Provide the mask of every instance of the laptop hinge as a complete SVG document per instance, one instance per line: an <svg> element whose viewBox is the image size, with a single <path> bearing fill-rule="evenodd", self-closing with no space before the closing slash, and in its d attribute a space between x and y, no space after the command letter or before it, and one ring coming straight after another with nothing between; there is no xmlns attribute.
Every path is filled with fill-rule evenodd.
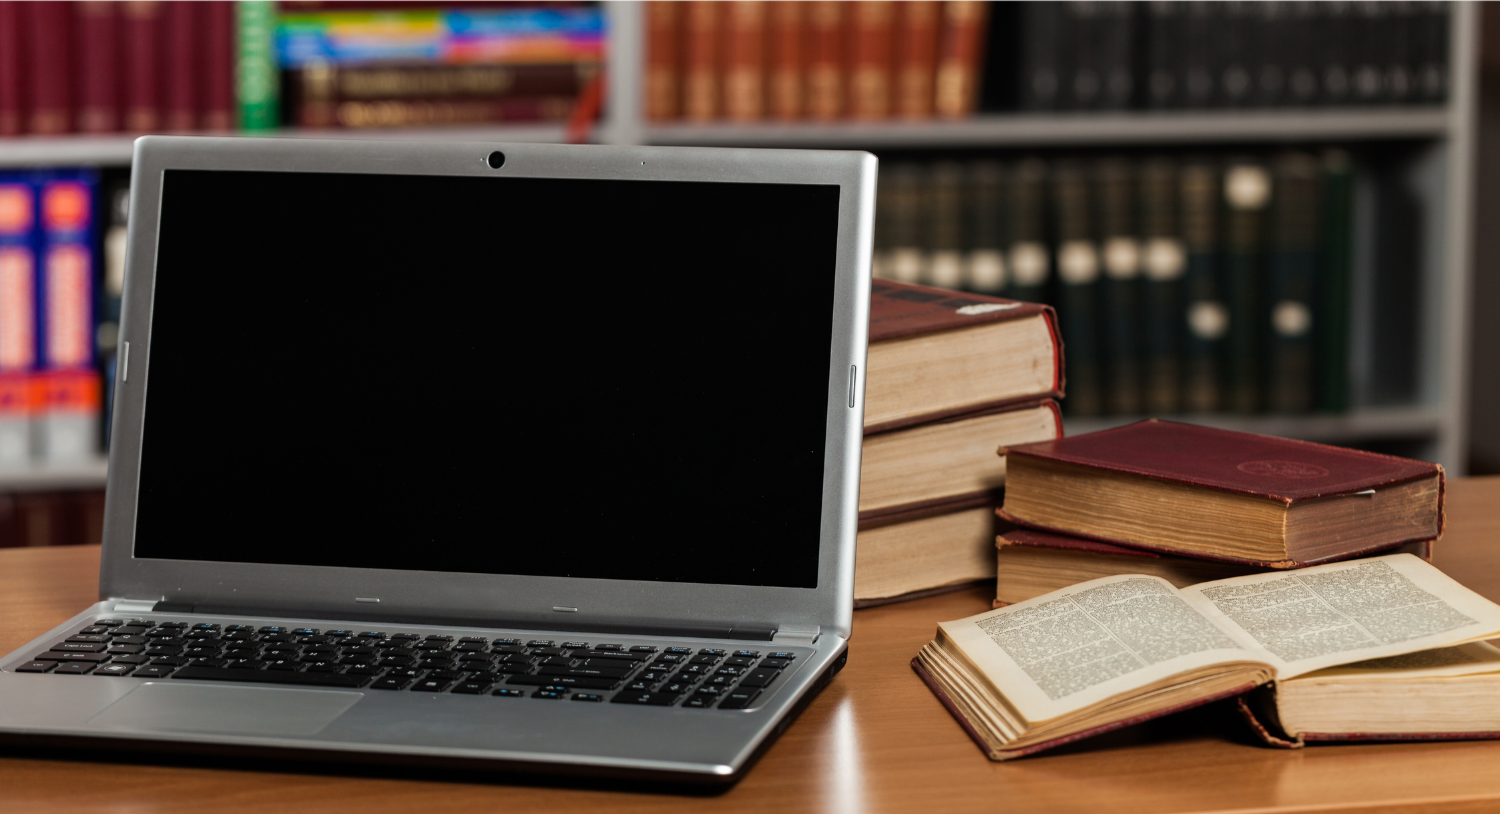
<svg viewBox="0 0 1500 814"><path fill-rule="evenodd" d="M821 627L816 625L810 626L788 625L781 625L772 636L772 641L805 644L814 644L821 634Z"/></svg>
<svg viewBox="0 0 1500 814"><path fill-rule="evenodd" d="M149 613L153 611L159 600L143 600L117 599L113 601L112 611L118 613Z"/></svg>

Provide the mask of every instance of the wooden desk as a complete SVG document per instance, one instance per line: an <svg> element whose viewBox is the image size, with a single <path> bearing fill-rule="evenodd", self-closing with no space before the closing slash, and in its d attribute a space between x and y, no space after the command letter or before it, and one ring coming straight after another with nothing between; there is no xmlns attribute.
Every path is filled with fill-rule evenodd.
<svg viewBox="0 0 1500 814"><path fill-rule="evenodd" d="M462 812L560 810L600 812L827 811L1188 812L1313 811L1500 811L1500 742L1321 746L1293 752L1253 746L1242 726L1222 707L1193 712L1005 765L988 761L909 669L908 661L934 633L936 623L988 609L991 592L972 591L857 612L848 668L810 706L739 785L721 796L707 798L627 791L513 786L480 782L433 782L416 775L396 778L29 758L22 750L0 751L0 812L269 810ZM8 652L95 601L98 547L0 551L0 652ZM1500 478L1459 481L1449 485L1449 532L1436 551L1436 563L1455 577L1494 600L1500 594Z"/></svg>

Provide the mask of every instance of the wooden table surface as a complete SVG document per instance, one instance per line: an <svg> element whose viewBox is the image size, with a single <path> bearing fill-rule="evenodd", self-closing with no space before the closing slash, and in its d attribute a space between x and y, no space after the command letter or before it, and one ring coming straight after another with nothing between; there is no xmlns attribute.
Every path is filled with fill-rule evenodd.
<svg viewBox="0 0 1500 814"><path fill-rule="evenodd" d="M406 812L558 811L624 812L802 811L1211 812L1500 811L1500 742L1334 745L1287 751L1257 747L1231 712L1219 704L1011 763L990 763L914 675L907 662L934 633L936 623L988 609L991 591L970 591L857 612L848 668L815 700L739 785L720 795L705 797L632 789L508 785L474 776L432 778L428 772L333 773L333 769L235 762L172 764L135 757L36 755L23 748L0 749L0 812L132 812L227 810ZM96 601L98 547L0 550L0 654L12 650ZM1449 486L1449 527L1435 554L1435 564L1480 593L1500 601L1500 478L1459 480Z"/></svg>

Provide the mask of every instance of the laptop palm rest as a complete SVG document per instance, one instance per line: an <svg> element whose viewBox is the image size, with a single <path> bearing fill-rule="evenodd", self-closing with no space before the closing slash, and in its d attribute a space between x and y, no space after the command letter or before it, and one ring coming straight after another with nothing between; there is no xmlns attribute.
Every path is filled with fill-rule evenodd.
<svg viewBox="0 0 1500 814"><path fill-rule="evenodd" d="M173 732L195 732L273 736L314 736L365 696L358 692L151 682L141 685L89 719L88 723L94 727Z"/></svg>

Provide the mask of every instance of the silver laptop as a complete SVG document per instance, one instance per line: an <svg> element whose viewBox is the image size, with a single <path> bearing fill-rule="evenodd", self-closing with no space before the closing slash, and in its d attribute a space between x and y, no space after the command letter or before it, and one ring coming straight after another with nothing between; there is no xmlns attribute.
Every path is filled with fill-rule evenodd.
<svg viewBox="0 0 1500 814"><path fill-rule="evenodd" d="M450 143L147 137L135 142L122 344L116 391L99 603L0 660L0 737L36 742L710 781L733 781L844 663L851 618L875 161L868 153Z"/></svg>

